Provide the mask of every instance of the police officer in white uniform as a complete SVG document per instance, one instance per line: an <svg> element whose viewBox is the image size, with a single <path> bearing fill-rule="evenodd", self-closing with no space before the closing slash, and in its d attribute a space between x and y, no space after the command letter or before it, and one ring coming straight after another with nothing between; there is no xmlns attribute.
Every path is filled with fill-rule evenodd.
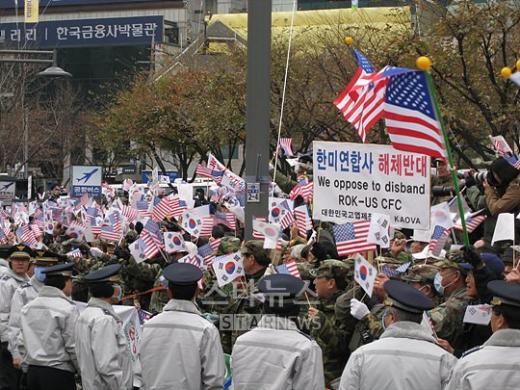
<svg viewBox="0 0 520 390"><path fill-rule="evenodd" d="M240 336L233 347L232 360L234 390L241 390L253 389L260 390L313 390L325 388L321 348L314 340L300 331L294 321L298 316L300 309L296 297L304 291L306 285L302 280L287 274L274 274L263 277L258 284L258 289L264 295L263 315L257 327Z"/></svg>
<svg viewBox="0 0 520 390"><path fill-rule="evenodd" d="M454 369L448 388L450 390L458 390L469 389L474 390L497 389L520 389L520 285L503 281L496 280L488 283L488 288L494 296L492 302L491 328L493 332L492 336L481 346L467 352L458 362Z"/></svg>
<svg viewBox="0 0 520 390"><path fill-rule="evenodd" d="M144 324L139 353L142 370L142 381L146 390L212 390L223 389L225 370L224 357L219 335L217 328L202 316L194 302L199 292L197 283L203 276L202 271L196 266L186 263L175 263L166 267L163 272L164 277L168 280L168 294L170 299L161 313Z"/></svg>
<svg viewBox="0 0 520 390"><path fill-rule="evenodd" d="M88 284L89 292L91 297L85 310L80 315L75 327L76 353L80 369L83 390L131 390L133 386L133 373L131 355L122 327L122 321L111 306L121 300L121 290L119 274L122 265L112 264L98 270L91 272L84 277L84 281Z"/></svg>
<svg viewBox="0 0 520 390"><path fill-rule="evenodd" d="M75 375L78 367L75 350L74 335L74 327L79 314L75 304L70 298L72 291L72 274L73 262L50 267L44 270L45 276L44 286L40 290L38 297L22 308L21 317L22 332L26 353L25 361L28 365L27 382L29 390L76 390Z"/></svg>
<svg viewBox="0 0 520 390"><path fill-rule="evenodd" d="M0 279L0 338L1 342L0 371L0 390L6 390L17 389L22 372L13 366L13 360L11 354L8 349L8 343L9 339L8 328L9 319L11 311L11 301L15 292L20 286L29 281L27 273L29 269L31 259L34 254L30 248L22 244L11 247L8 253L9 265L10 268L4 273Z"/></svg>
<svg viewBox="0 0 520 390"><path fill-rule="evenodd" d="M383 284L389 298L384 302L386 306L382 316L383 326L385 330L379 339L356 350L350 357L341 377L340 390L382 389L389 390L415 390L419 389L440 390L445 388L450 378L451 371L456 362L456 358L436 344L436 341L428 330L420 324L424 311L432 309L434 305L432 301L421 292L413 287L403 282L390 280Z"/></svg>
<svg viewBox="0 0 520 390"><path fill-rule="evenodd" d="M13 359L13 366L16 368L21 368L25 351L21 334L20 314L23 307L38 296L39 292L44 284L45 275L42 271L47 267L55 265L59 262L59 255L45 250L38 250L34 252L34 273L29 281L17 288L11 301L11 310L8 325L8 347ZM23 370L26 371L26 366Z"/></svg>

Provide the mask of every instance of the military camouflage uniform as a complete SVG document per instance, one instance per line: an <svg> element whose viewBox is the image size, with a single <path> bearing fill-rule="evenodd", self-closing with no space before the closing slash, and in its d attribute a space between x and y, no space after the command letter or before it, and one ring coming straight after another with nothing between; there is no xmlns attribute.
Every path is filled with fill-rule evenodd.
<svg viewBox="0 0 520 390"><path fill-rule="evenodd" d="M445 302L430 311L430 316L434 325L434 329L438 337L447 340L450 344L455 345L463 331L463 319L465 311L469 301L466 295L466 288L462 287L451 294Z"/></svg>

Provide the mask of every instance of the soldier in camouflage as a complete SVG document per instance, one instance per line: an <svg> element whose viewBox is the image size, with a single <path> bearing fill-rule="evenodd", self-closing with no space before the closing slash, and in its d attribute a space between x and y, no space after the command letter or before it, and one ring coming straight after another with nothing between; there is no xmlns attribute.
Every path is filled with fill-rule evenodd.
<svg viewBox="0 0 520 390"><path fill-rule="evenodd" d="M465 279L467 275L467 270L459 266L459 264L451 260L445 260L440 266L440 272L438 273L440 280L436 281L437 286L439 293L443 295L445 300L442 304L436 307L429 312L437 337L446 340L452 345L456 345L463 330L463 319L465 311L469 301L466 295L466 290Z"/></svg>
<svg viewBox="0 0 520 390"><path fill-rule="evenodd" d="M343 292L347 285L346 280L346 276L348 272L348 266L338 260L324 260L318 269L314 283L319 302L316 307L309 307L308 312L308 318L312 320L309 324L309 333L316 341L321 348L323 353L323 358L325 382L328 386L335 379L340 377L347 360L347 350L346 339L337 322L335 309L336 301Z"/></svg>

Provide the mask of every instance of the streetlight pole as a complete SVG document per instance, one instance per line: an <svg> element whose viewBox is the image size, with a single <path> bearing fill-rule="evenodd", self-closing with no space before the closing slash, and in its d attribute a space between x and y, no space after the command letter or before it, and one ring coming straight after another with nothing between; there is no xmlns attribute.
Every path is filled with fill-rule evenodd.
<svg viewBox="0 0 520 390"><path fill-rule="evenodd" d="M271 108L270 103L270 74L271 52L271 16L272 4L271 0L248 0L248 35L247 76L247 102L246 125L246 178L247 190L245 213L245 239L252 239L252 223L253 217L267 217L269 190L271 180L269 174L269 136ZM257 192L259 188L259 197L249 196L253 191Z"/></svg>

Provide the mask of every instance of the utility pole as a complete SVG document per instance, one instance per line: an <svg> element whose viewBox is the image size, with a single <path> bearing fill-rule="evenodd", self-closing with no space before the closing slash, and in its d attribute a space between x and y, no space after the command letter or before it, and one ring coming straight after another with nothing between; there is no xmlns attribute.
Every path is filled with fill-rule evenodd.
<svg viewBox="0 0 520 390"><path fill-rule="evenodd" d="M267 217L269 190L271 179L269 173L269 135L271 108L270 103L270 75L271 53L271 16L272 4L271 0L248 0L247 89L246 138L246 187L245 228L245 239L252 239L252 223L253 217Z"/></svg>

